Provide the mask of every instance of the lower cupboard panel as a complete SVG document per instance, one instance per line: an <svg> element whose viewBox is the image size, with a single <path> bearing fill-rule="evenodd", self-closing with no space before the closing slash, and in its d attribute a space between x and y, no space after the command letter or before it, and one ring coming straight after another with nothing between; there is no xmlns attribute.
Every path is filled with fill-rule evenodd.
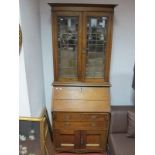
<svg viewBox="0 0 155 155"><path fill-rule="evenodd" d="M69 150L79 149L80 147L78 142L80 141L80 131L71 131L73 130L63 131L62 132L59 130L54 130L53 135L54 133L54 141L55 147L56 149Z"/></svg>
<svg viewBox="0 0 155 155"><path fill-rule="evenodd" d="M97 150L101 149L106 150L107 138L107 131L99 131L101 132L97 131L91 132L87 131L86 138L86 146L85 144L86 149L91 150L95 150L93 149Z"/></svg>
<svg viewBox="0 0 155 155"><path fill-rule="evenodd" d="M66 131L61 132L61 130L54 130L54 142L56 150L56 151L63 152L67 151L72 152L102 152L106 151L107 139L108 134L107 130L88 131L81 130L73 131Z"/></svg>

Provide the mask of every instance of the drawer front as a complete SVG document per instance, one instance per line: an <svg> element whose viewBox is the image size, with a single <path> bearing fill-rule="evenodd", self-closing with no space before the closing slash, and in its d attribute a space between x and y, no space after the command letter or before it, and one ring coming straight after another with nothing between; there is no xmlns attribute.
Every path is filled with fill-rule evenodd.
<svg viewBox="0 0 155 155"><path fill-rule="evenodd" d="M99 113L101 114L97 113L76 113L60 112L54 112L54 120L57 121L83 121L81 122L86 121L100 121L104 122L109 120L109 114L107 113Z"/></svg>
<svg viewBox="0 0 155 155"><path fill-rule="evenodd" d="M67 130L69 131L64 132L64 130L60 131L61 130L53 130L54 142L56 150L57 149L59 149L65 151L69 150L72 151L70 150L74 151L74 149L78 147L77 142L78 140L79 142L80 135L80 131L73 131Z"/></svg>
<svg viewBox="0 0 155 155"><path fill-rule="evenodd" d="M53 98L56 99L78 99L82 100L80 99L87 100L108 100L109 98L109 88L93 87L54 87L53 90L54 88Z"/></svg>
<svg viewBox="0 0 155 155"><path fill-rule="evenodd" d="M107 130L109 125L108 121L102 122L66 122L68 121L64 122L58 122L54 121L54 129L61 129L59 130L64 129L73 130L77 129L75 130Z"/></svg>

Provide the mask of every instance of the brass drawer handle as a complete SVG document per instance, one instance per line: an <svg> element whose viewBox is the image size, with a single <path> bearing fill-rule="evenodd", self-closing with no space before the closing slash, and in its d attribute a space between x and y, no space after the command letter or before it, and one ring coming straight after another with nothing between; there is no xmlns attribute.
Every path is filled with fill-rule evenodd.
<svg viewBox="0 0 155 155"><path fill-rule="evenodd" d="M61 146L74 146L74 144L63 144L62 142Z"/></svg>
<svg viewBox="0 0 155 155"><path fill-rule="evenodd" d="M66 115L64 116L65 120L69 120L70 116L68 115Z"/></svg>
<svg viewBox="0 0 155 155"><path fill-rule="evenodd" d="M91 117L92 119L96 119L98 117L96 115L92 115Z"/></svg>
<svg viewBox="0 0 155 155"><path fill-rule="evenodd" d="M107 115L105 115L104 118L104 120L108 121L108 119L109 119Z"/></svg>
<svg viewBox="0 0 155 155"><path fill-rule="evenodd" d="M62 88L61 87L57 87L54 89L58 90L62 90Z"/></svg>

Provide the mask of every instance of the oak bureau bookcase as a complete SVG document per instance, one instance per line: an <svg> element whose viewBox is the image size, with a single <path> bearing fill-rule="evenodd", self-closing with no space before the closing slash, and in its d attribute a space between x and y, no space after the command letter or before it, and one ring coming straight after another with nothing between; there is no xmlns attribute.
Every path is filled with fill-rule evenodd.
<svg viewBox="0 0 155 155"><path fill-rule="evenodd" d="M53 55L54 69L53 95L52 98L52 116L53 125L52 125L55 149L60 152L106 152L109 128L110 116L110 91L109 93L110 86L109 77L110 63L112 40L112 31L114 7L117 5L75 4L50 3L51 8L52 20Z"/></svg>

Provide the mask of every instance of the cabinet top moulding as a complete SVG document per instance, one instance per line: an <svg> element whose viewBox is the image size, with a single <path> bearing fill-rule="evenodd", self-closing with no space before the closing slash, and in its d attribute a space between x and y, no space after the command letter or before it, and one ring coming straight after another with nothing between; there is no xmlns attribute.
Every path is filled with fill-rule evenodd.
<svg viewBox="0 0 155 155"><path fill-rule="evenodd" d="M114 7L118 6L116 5L118 4L87 4L71 3L47 3L52 7L52 11L97 11L112 12L114 11Z"/></svg>

